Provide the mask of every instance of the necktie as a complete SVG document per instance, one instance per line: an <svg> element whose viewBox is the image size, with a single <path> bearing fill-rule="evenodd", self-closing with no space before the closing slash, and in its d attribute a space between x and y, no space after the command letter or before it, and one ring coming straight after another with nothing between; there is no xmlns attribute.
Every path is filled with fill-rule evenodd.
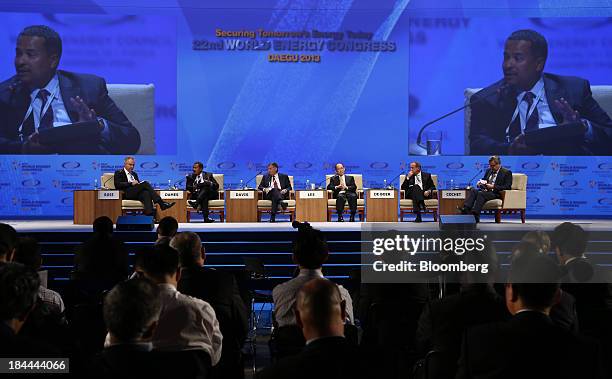
<svg viewBox="0 0 612 379"><path fill-rule="evenodd" d="M416 175L415 181L416 185L420 187L422 189L423 189L421 176L420 173Z"/></svg>
<svg viewBox="0 0 612 379"><path fill-rule="evenodd" d="M537 103L534 109L526 123L525 132L527 132L539 129L539 116L537 107ZM527 109L529 110L532 107L534 99L534 95L532 92L528 92L523 96L523 101L526 101L528 105Z"/></svg>
<svg viewBox="0 0 612 379"><path fill-rule="evenodd" d="M340 180L341 178L340 182L343 187L346 187L345 177L343 174L341 177L340 175Z"/></svg>
<svg viewBox="0 0 612 379"><path fill-rule="evenodd" d="M273 176L273 184L274 188L279 189L280 191L280 187L276 179L276 176Z"/></svg>
<svg viewBox="0 0 612 379"><path fill-rule="evenodd" d="M130 172L128 172L129 177L129 181L130 183L135 181L135 179L132 173Z"/></svg>
<svg viewBox="0 0 612 379"><path fill-rule="evenodd" d="M50 103L48 107L44 114L42 113L48 101L52 101L52 98L49 98L50 93L45 89L41 89L37 94L37 98L41 99L42 104L41 105L41 113L40 117L39 130L41 130L53 127L53 109Z"/></svg>

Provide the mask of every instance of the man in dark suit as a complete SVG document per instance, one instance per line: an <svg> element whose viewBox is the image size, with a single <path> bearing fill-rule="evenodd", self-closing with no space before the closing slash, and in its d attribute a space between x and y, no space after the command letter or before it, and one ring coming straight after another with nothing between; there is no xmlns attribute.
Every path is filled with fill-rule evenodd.
<svg viewBox="0 0 612 379"><path fill-rule="evenodd" d="M410 170L400 188L405 191L405 199L411 199L413 202L413 210L416 215L415 222L422 222L421 213L421 208L424 212L426 210L425 203L425 199L433 197L433 192L436 188L432 179L431 174L421 171L421 164L415 161L410 163Z"/></svg>
<svg viewBox="0 0 612 379"><path fill-rule="evenodd" d="M521 377L540 378L601 378L601 363L599 350L596 345L554 324L549 316L551 307L559 297L560 292L559 285L560 271L555 262L548 257L537 255L520 257L513 262L509 283L505 287L507 308L513 316L509 322L483 325L468 330L464 335L459 367L456 378L516 378Z"/></svg>
<svg viewBox="0 0 612 379"><path fill-rule="evenodd" d="M561 287L563 291L569 293L575 297L580 332L599 341L604 351L604 356L612 356L612 326L610 322L612 318L612 279L608 271L591 261L585 254L588 241L588 234L581 226L569 222L565 222L556 227L551 236L552 245L562 266L563 277ZM606 367L608 376L612 375L612 362L606 360Z"/></svg>
<svg viewBox="0 0 612 379"><path fill-rule="evenodd" d="M470 98L471 112L470 149L472 155L506 154L513 155L608 155L612 153L612 120L593 98L588 81L580 78L543 73L548 53L547 41L543 36L533 30L520 30L512 33L505 43L503 66L504 79L499 81L475 94ZM566 138L548 141L549 143L530 146L526 143L525 133L548 127L554 127L569 123L580 123L583 127L583 132L579 137Z"/></svg>
<svg viewBox="0 0 612 379"><path fill-rule="evenodd" d="M331 190L333 198L336 199L336 208L338 215L338 222L344 222L343 214L345 205L348 201L350 212L350 222L355 222L355 215L357 208L357 192L356 194L357 187L353 176L345 175L345 166L341 163L337 163L335 167L336 175L330 178L330 181L327 187L327 190Z"/></svg>
<svg viewBox="0 0 612 379"><path fill-rule="evenodd" d="M241 350L248 332L248 324L247 309L240 295L237 283L233 275L227 272L210 269L204 267L206 255L204 247L199 236L192 232L183 232L175 236L169 245L179 252L179 257L181 269L181 273L177 288L181 293L198 298L207 302L213 307L223 338L221 360L213 369L219 378L242 378L244 373Z"/></svg>
<svg viewBox="0 0 612 379"><path fill-rule="evenodd" d="M346 317L345 305L337 285L325 278L315 278L303 285L297 295L295 312L297 324L301 329L307 344L299 354L285 358L259 372L257 376L259 379L288 378L319 378L350 379L366 377L359 362L363 362L357 349L346 341L344 337L344 321Z"/></svg>
<svg viewBox="0 0 612 379"><path fill-rule="evenodd" d="M477 184L477 188L471 187L468 192L467 197L461 210L462 214L474 214L477 223L480 219L480 212L483 206L487 201L501 198L501 191L510 190L512 186L512 172L506 169L501 166L501 160L499 156L491 156L489 159L489 169L487 169L484 176Z"/></svg>
<svg viewBox="0 0 612 379"><path fill-rule="evenodd" d="M263 176L258 188L259 190L263 191L263 196L265 200L271 200L272 204L270 222L275 222L276 213L282 208L284 211L287 207L287 204L284 200L289 200L289 194L292 189L291 183L287 175L278 172L278 164L275 162L271 162L267 168L267 174Z"/></svg>
<svg viewBox="0 0 612 379"><path fill-rule="evenodd" d="M159 204L161 209L165 210L171 207L175 204L174 202L168 203L163 201L150 184L146 181L140 181L138 176L134 169L135 161L134 157L129 156L124 159L124 168L115 172L114 177L114 184L115 188L124 192L123 199L134 200L138 200L143 203L145 215L155 215L154 204Z"/></svg>
<svg viewBox="0 0 612 379"><path fill-rule="evenodd" d="M203 163L198 161L193 164L193 174L186 176L186 189L190 194L190 200L188 201L191 206L201 212L206 223L215 222L209 216L208 200L218 199L219 184L215 179L212 173L203 171Z"/></svg>
<svg viewBox="0 0 612 379"><path fill-rule="evenodd" d="M52 29L46 26L31 26L26 28L18 35L15 59L16 75L0 84L0 154L129 154L136 153L140 146L140 135L136 129L108 95L105 81L100 77L57 70L62 52L62 44L60 36ZM96 133L74 140L68 140L62 144L54 143L53 145L41 143L39 133L46 129L77 122L91 122L99 127Z"/></svg>

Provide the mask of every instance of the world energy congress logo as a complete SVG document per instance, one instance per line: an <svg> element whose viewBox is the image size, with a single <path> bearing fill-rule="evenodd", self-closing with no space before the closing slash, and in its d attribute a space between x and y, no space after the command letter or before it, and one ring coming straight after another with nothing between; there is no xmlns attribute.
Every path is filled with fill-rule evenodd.
<svg viewBox="0 0 612 379"><path fill-rule="evenodd" d="M236 167L236 163L235 162L227 161L223 161L225 162L221 162L217 163L217 168L224 170L227 170L232 169Z"/></svg>
<svg viewBox="0 0 612 379"><path fill-rule="evenodd" d="M564 180L559 183L559 185L563 188L572 188L578 186L578 184L579 184L577 180L573 180L567 179L569 180Z"/></svg>
<svg viewBox="0 0 612 379"><path fill-rule="evenodd" d="M385 169L390 165L386 162L377 161L375 162L370 163L370 168L375 169Z"/></svg>
<svg viewBox="0 0 612 379"><path fill-rule="evenodd" d="M33 188L39 186L41 183L41 181L37 179L26 179L21 182L23 188L24 187Z"/></svg>
<svg viewBox="0 0 612 379"><path fill-rule="evenodd" d="M523 169L528 170L535 170L539 168L540 168L540 164L537 162L524 162L521 166Z"/></svg>
<svg viewBox="0 0 612 379"><path fill-rule="evenodd" d="M155 169L159 167L159 163L154 161L145 161L140 164L140 168L147 170Z"/></svg>
<svg viewBox="0 0 612 379"><path fill-rule="evenodd" d="M63 162L61 165L62 168L67 169L75 169L80 167L81 165L79 162L75 161L66 161L68 162Z"/></svg>
<svg viewBox="0 0 612 379"><path fill-rule="evenodd" d="M612 206L612 198L601 198L597 200L598 204L606 206Z"/></svg>
<svg viewBox="0 0 612 379"><path fill-rule="evenodd" d="M295 169L308 169L312 167L313 165L312 163L303 161L299 161L301 162L295 162L293 166L294 166Z"/></svg>
<svg viewBox="0 0 612 379"><path fill-rule="evenodd" d="M447 164L446 163L446 168L453 170L456 170L464 168L466 166L461 162L451 162Z"/></svg>

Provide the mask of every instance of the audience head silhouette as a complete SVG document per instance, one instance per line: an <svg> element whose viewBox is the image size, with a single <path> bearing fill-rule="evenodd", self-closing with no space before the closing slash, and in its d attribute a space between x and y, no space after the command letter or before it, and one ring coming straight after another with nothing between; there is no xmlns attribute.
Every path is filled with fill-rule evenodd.
<svg viewBox="0 0 612 379"><path fill-rule="evenodd" d="M16 230L11 226L4 223L0 223L0 262L7 262L12 260L14 249L18 239Z"/></svg>
<svg viewBox="0 0 612 379"><path fill-rule="evenodd" d="M156 243L163 243L168 244L173 237L177 234L178 228L178 223L176 219L170 216L166 216L160 220L157 229L157 234L158 238Z"/></svg>
<svg viewBox="0 0 612 379"><path fill-rule="evenodd" d="M13 261L16 262L21 263L36 270L40 269L42 261L41 255L40 246L38 242L35 238L29 237L22 237L18 239L14 254Z"/></svg>
<svg viewBox="0 0 612 379"><path fill-rule="evenodd" d="M156 245L154 248L149 249L142 254L142 269L146 278L147 278L158 284L165 283L176 285L178 281L180 273L178 269L179 267L179 263L178 252L169 246L164 244L160 245Z"/></svg>
<svg viewBox="0 0 612 379"><path fill-rule="evenodd" d="M564 222L556 227L552 233L551 240L552 245L561 263L565 263L572 258L582 257L586 250L587 240L587 233L580 226L570 222Z"/></svg>
<svg viewBox="0 0 612 379"><path fill-rule="evenodd" d="M546 256L537 253L535 248L530 251L522 252L513 259L509 278L509 282L506 286L506 305L511 314L515 314L522 310L534 310L549 314L550 308L559 300L560 294L560 284L561 272L558 266L553 260Z"/></svg>
<svg viewBox="0 0 612 379"><path fill-rule="evenodd" d="M180 265L182 267L203 266L205 261L205 250L200 238L195 232L182 232L173 237L170 243L170 247L174 248L178 252Z"/></svg>
<svg viewBox="0 0 612 379"><path fill-rule="evenodd" d="M346 317L345 303L342 299L338 286L329 280L321 278L317 278L309 281L302 286L297 295L294 312L295 312L297 325L302 328L303 335L307 341L319 338L344 335L344 321Z"/></svg>
<svg viewBox="0 0 612 379"><path fill-rule="evenodd" d="M291 225L298 230L297 236L293 243L293 259L301 268L312 269L317 269L321 267L326 260L327 262L329 251L323 233L319 230L312 228L310 224L306 222L302 223L295 221Z"/></svg>
<svg viewBox="0 0 612 379"><path fill-rule="evenodd" d="M121 343L147 342L151 340L161 311L161 304L158 287L147 279L135 279L122 282L116 285L105 297L103 310L104 320L110 336L110 344Z"/></svg>
<svg viewBox="0 0 612 379"><path fill-rule="evenodd" d="M29 314L36 304L40 282L37 272L31 268L18 263L7 263L0 266L0 320L12 329L16 335L21 329Z"/></svg>
<svg viewBox="0 0 612 379"><path fill-rule="evenodd" d="M98 235L103 236L108 236L112 235L113 231L113 221L109 217L103 216L95 219L93 225L93 232Z"/></svg>

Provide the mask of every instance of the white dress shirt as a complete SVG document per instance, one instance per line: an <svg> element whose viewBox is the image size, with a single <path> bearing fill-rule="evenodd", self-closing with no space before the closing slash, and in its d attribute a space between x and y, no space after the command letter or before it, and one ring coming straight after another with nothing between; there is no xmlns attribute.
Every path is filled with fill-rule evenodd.
<svg viewBox="0 0 612 379"><path fill-rule="evenodd" d="M222 336L214 310L210 304L200 299L185 295L177 291L173 285L167 284L159 284L162 307L159 321L152 340L154 349L166 351L194 350L201 349L209 354L213 366L219 362L221 356Z"/></svg>
<svg viewBox="0 0 612 379"><path fill-rule="evenodd" d="M423 188L422 180L421 173L422 172L419 172L419 173L415 175L415 185L419 186L422 190Z"/></svg>
<svg viewBox="0 0 612 379"><path fill-rule="evenodd" d="M341 193L345 193L344 187L348 187L346 186L346 182L345 175L339 175L340 184L342 187L341 191L338 192Z"/></svg>
<svg viewBox="0 0 612 379"><path fill-rule="evenodd" d="M126 177L127 177L129 183L135 182L136 180L132 173L128 171L124 168L124 172L126 173Z"/></svg>
<svg viewBox="0 0 612 379"><path fill-rule="evenodd" d="M56 74L44 88L50 94L47 101L51 101L51 105L53 112L53 126L55 127L72 123L69 116L60 92L58 75ZM38 93L43 89L35 89L30 93L32 112L34 122L35 130L38 130L40 123L41 110L43 109L42 99L38 98Z"/></svg>
<svg viewBox="0 0 612 379"><path fill-rule="evenodd" d="M316 278L324 278L321 269L301 269L297 277L276 286L273 290L273 296L276 320L279 326L294 325L296 324L295 316L293 310L298 291L307 282ZM354 323L352 300L348 291L342 286L338 284L342 300L346 302L347 323Z"/></svg>

